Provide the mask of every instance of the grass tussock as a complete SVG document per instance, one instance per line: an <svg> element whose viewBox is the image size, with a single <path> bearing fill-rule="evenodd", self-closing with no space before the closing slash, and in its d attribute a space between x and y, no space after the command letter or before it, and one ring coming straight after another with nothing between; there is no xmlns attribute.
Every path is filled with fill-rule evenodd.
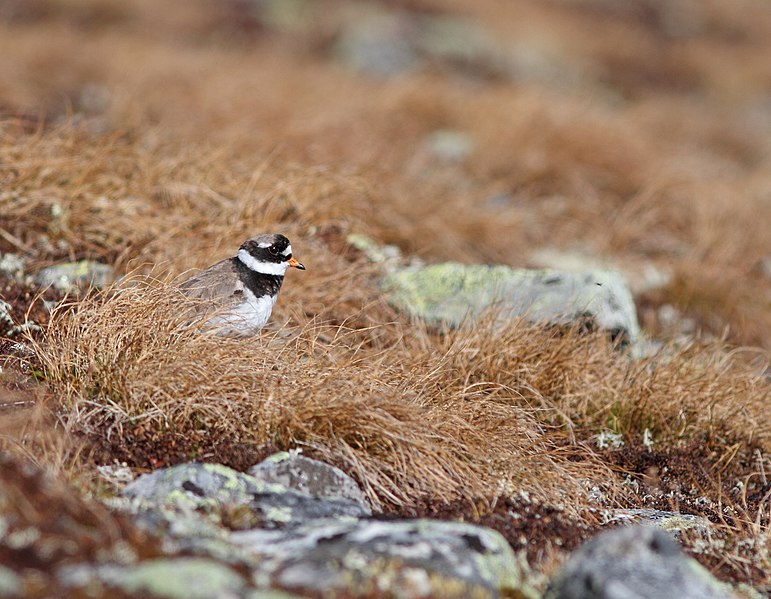
<svg viewBox="0 0 771 599"><path fill-rule="evenodd" d="M376 504L404 505L426 495L436 498L486 497L525 488L536 496L576 502L587 479L603 486L611 496L622 492L611 482L610 472L588 446L593 435L605 430L621 434L632 444L650 434L654 443L669 446L725 436L749 446L771 450L771 422L764 405L769 385L753 370L715 352L690 348L667 358L632 363L603 338L515 323L500 330L490 320L474 327L439 333L398 323L364 328L314 323L268 330L250 339L223 338L189 323L179 290L169 283L135 282L118 287L110 297L87 300L55 311L43 339L33 345L51 393L62 406L62 418L70 430L110 437L136 425L181 435L203 429L224 441L283 448L298 447L340 464L358 477Z"/></svg>
<svg viewBox="0 0 771 599"><path fill-rule="evenodd" d="M537 422L517 403L483 398L486 385L469 379L459 370L457 357L438 357L427 336L419 345L397 334L389 347L373 347L367 341L370 331L310 324L292 331L272 332L247 340L222 338L189 325L179 310L180 293L174 288L164 285L122 287L108 300L94 299L80 304L76 310L57 310L44 338L34 346L48 385L65 410L63 417L71 430L100 431L106 435L120 435L123 426L139 422L180 433L205 427L227 438L285 448L299 446L344 465L360 479L376 502L404 503L424 495L445 497L493 495L501 484L526 475L528 463L550 459L537 456L541 442ZM448 346L446 352L463 355L466 349Z"/></svg>

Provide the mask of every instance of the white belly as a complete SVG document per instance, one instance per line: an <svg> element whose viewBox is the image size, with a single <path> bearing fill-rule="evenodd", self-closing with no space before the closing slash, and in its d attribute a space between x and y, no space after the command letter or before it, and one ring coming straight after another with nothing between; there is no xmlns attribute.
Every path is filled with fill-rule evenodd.
<svg viewBox="0 0 771 599"><path fill-rule="evenodd" d="M244 301L235 308L214 317L209 321L210 326L215 329L217 333L222 335L247 336L256 334L268 321L277 296L267 296L256 297L249 289L245 288L243 297Z"/></svg>

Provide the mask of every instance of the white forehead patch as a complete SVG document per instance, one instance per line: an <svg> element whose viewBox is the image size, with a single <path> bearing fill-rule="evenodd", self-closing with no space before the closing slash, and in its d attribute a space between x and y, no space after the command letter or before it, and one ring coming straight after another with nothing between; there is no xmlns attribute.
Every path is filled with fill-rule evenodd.
<svg viewBox="0 0 771 599"><path fill-rule="evenodd" d="M282 254L286 256L290 256L292 253L292 249L291 245L288 245L286 249L283 252L282 250Z"/></svg>

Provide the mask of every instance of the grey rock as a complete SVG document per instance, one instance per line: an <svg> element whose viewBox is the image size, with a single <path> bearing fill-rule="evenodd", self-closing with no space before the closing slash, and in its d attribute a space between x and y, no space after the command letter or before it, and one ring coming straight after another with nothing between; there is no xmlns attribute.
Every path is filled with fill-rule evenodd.
<svg viewBox="0 0 771 599"><path fill-rule="evenodd" d="M445 129L440 129L429 134L425 142L427 149L432 156L441 162L447 164L456 164L462 162L471 156L474 150L474 143L469 135L461 131Z"/></svg>
<svg viewBox="0 0 771 599"><path fill-rule="evenodd" d="M538 268L561 270L573 272L587 272L601 270L623 271L626 279L633 294L638 294L660 289L670 284L673 278L672 271L648 262L633 263L626 261L622 264L581 251L567 251L554 248L544 247L533 250L528 257L529 265Z"/></svg>
<svg viewBox="0 0 771 599"><path fill-rule="evenodd" d="M0 254L0 273L2 273L10 276L18 281L23 277L25 262L21 256L11 253L7 253L3 254Z"/></svg>
<svg viewBox="0 0 771 599"><path fill-rule="evenodd" d="M763 258L760 262L760 271L767 279L771 280L771 256Z"/></svg>
<svg viewBox="0 0 771 599"><path fill-rule="evenodd" d="M433 324L446 324L457 327L489 310L493 311L502 319L524 317L533 322L566 325L589 322L615 337L634 344L640 333L635 306L630 292L621 275L612 271L599 271L578 273L544 270L515 269L505 266L465 265L454 262L434 265L393 270L385 275L384 282L388 300L399 309Z"/></svg>
<svg viewBox="0 0 771 599"><path fill-rule="evenodd" d="M673 305L669 304L663 304L657 309L656 313L660 327L669 332L689 337L694 335L697 331L698 327L696 320L685 315Z"/></svg>
<svg viewBox="0 0 771 599"><path fill-rule="evenodd" d="M290 593L284 591L268 589L269 590L256 590L246 593L245 598L248 599L302 599L302 596Z"/></svg>
<svg viewBox="0 0 771 599"><path fill-rule="evenodd" d="M505 76L509 70L505 54L486 31L472 20L448 15L421 15L408 11L383 9L374 4L361 4L352 6L340 28L332 54L343 64L354 71L378 78L390 78L406 74L429 64L439 64L452 67L474 77L485 76Z"/></svg>
<svg viewBox="0 0 771 599"><path fill-rule="evenodd" d="M340 498L322 498L312 497L303 493L288 491L278 493L270 492L256 494L249 506L258 515L258 519L266 526L293 526L310 520L328 518L344 518L353 519L367 516L371 513L369 508L351 500Z"/></svg>
<svg viewBox="0 0 771 599"><path fill-rule="evenodd" d="M132 470L125 462L119 463L116 461L112 464L99 465L95 468L104 481L117 489L122 489L127 484L132 482L135 477Z"/></svg>
<svg viewBox="0 0 771 599"><path fill-rule="evenodd" d="M671 536L655 527L647 526L636 526L604 532L592 539L573 554L553 578L543 599L660 599L664 597L676 597L680 599L731 599L730 591L694 560L685 555Z"/></svg>
<svg viewBox="0 0 771 599"><path fill-rule="evenodd" d="M21 594L23 586L21 578L12 570L0 564L0 597L16 596Z"/></svg>
<svg viewBox="0 0 771 599"><path fill-rule="evenodd" d="M11 315L12 306L0 298L0 325L7 327L12 327L16 325Z"/></svg>
<svg viewBox="0 0 771 599"><path fill-rule="evenodd" d="M414 44L423 54L435 60L440 60L460 65L480 67L490 73L498 74L501 68L502 52L486 30L473 20L451 15L438 15L436 16L425 16L419 19L419 27Z"/></svg>
<svg viewBox="0 0 771 599"><path fill-rule="evenodd" d="M216 464L188 463L157 470L139 477L124 487L123 494L128 497L136 498L156 504L165 504L196 509L217 504L234 504L249 503L254 493L261 493L273 490L279 492L287 490L279 485L268 485L260 483L251 477L224 466Z"/></svg>
<svg viewBox="0 0 771 599"><path fill-rule="evenodd" d="M80 565L61 568L57 575L61 583L72 588L92 588L97 584L119 589L128 594L137 594L161 597L172 599L207 599L214 597L225 599L242 597L246 583L243 578L227 566L205 558L191 557L150 559L131 566L104 565L98 566Z"/></svg>
<svg viewBox="0 0 771 599"><path fill-rule="evenodd" d="M141 476L124 488L123 495L135 501L134 512L159 507L185 512L198 511L217 519L233 517L232 509L237 506L243 506L251 511L251 519L248 513L241 513L238 519L269 527L293 525L315 518L344 517L355 518L368 515L369 511L357 503L347 499L323 499L287 489L284 485L267 483L218 464L189 463L160 470Z"/></svg>
<svg viewBox="0 0 771 599"><path fill-rule="evenodd" d="M690 514L682 514L678 512L650 509L616 509L611 511L606 519L606 523L617 523L625 525L646 524L653 525L664 531L669 533L677 540L684 531L691 530L705 537L710 529L710 523L706 518Z"/></svg>
<svg viewBox="0 0 771 599"><path fill-rule="evenodd" d="M13 337L21 333L29 331L39 331L42 327L33 321L26 321L17 325L11 315L12 306L0 298L0 334L9 337ZM17 343L12 346L13 350L21 355L33 355L32 351L22 344Z"/></svg>
<svg viewBox="0 0 771 599"><path fill-rule="evenodd" d="M277 453L249 469L248 474L260 481L267 483L276 483L293 490L318 498L350 500L360 505L365 514L369 515L371 511L370 505L366 497L354 479L338 468L317 460L311 459L293 451Z"/></svg>
<svg viewBox="0 0 771 599"><path fill-rule="evenodd" d="M468 597L480 592L488 596L512 595L529 599L537 599L532 574L523 555L514 553L503 537L492 530L468 524L423 520L397 521L376 521L357 518L366 512L359 503L345 499L319 498L213 464L187 464L150 473L127 485L123 493L145 511L140 514L152 514L163 534L163 550L206 556L205 568L226 581L222 597L232 592L244 596L242 583L225 565L252 572L248 586L325 594L348 593L352 596L383 593L396 597ZM138 565L108 566L62 572L61 578L68 580L71 586L85 587L90 579L129 592L166 593L163 587L152 586L164 582L164 571L177 561L171 558ZM337 493L339 484L349 494L349 479L330 466L293 454L276 455L256 467L268 480L284 480L310 492ZM257 513L263 528L229 531L216 520L217 510L236 503ZM185 588L174 586L165 596L177 597ZM310 476L297 465L307 466L310 461ZM315 481L315 467L324 475Z"/></svg>
<svg viewBox="0 0 771 599"><path fill-rule="evenodd" d="M401 251L396 245L381 245L370 238L364 235L356 233L352 233L347 236L346 241L355 248L364 253L370 261L379 265L385 270L389 271L398 269L403 261Z"/></svg>
<svg viewBox="0 0 771 599"><path fill-rule="evenodd" d="M530 571L523 556L515 554L503 537L494 531L469 524L426 520L394 521L363 520L346 522L317 520L288 530L255 530L231 533L232 542L252 549L259 556L260 572L255 574L258 584L273 584L298 591L311 590L323 594L333 594L344 590L354 595L378 591L397 597L467 597L479 593L535 599L539 595L530 585Z"/></svg>
<svg viewBox="0 0 771 599"><path fill-rule="evenodd" d="M414 26L408 18L398 14L372 10L363 13L344 26L333 49L334 56L343 64L352 70L374 77L384 79L407 73L416 67L420 59L417 51L410 42L411 35L409 30Z"/></svg>
<svg viewBox="0 0 771 599"><path fill-rule="evenodd" d="M113 281L115 277L114 269L108 265L86 260L75 262L65 263L48 267L40 271L35 278L36 284L42 287L51 287L64 292L74 292L88 287L103 288Z"/></svg>

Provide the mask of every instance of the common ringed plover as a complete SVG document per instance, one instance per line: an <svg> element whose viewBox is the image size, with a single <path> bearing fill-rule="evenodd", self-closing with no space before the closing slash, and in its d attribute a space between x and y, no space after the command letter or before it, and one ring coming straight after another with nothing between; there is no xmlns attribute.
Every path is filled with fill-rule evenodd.
<svg viewBox="0 0 771 599"><path fill-rule="evenodd" d="M305 271L304 266L293 257L291 244L287 238L280 234L261 234L246 240L240 247L236 256L220 261L199 274L184 281L180 287L188 297L203 300L209 312L215 312L206 325L223 335L236 336L250 336L255 334L267 323L284 279L285 273L290 266Z"/></svg>

